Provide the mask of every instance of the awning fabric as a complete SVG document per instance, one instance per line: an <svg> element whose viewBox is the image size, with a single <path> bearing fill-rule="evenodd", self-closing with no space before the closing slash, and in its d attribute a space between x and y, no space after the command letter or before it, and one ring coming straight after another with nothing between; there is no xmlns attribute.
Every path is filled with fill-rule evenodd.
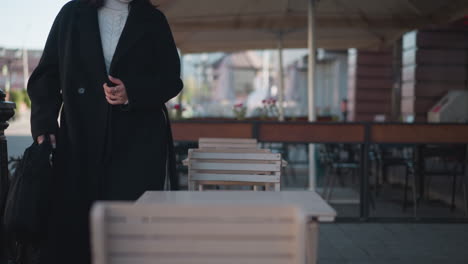
<svg viewBox="0 0 468 264"><path fill-rule="evenodd" d="M307 0L156 0L169 19L178 47L185 53L255 49L277 48L279 34L283 34L284 48L307 48ZM464 0L319 0L316 5L317 47L331 49L362 48L379 48L392 42L405 32L430 25L447 23L468 14L468 1Z"/></svg>

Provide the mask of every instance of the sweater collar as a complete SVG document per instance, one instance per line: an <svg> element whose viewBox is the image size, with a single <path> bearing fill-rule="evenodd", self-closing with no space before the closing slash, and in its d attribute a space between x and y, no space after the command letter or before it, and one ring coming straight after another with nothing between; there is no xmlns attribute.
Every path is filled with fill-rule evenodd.
<svg viewBox="0 0 468 264"><path fill-rule="evenodd" d="M106 0L103 7L106 8L108 8L117 11L128 11L128 7L130 2L132 2L132 0Z"/></svg>

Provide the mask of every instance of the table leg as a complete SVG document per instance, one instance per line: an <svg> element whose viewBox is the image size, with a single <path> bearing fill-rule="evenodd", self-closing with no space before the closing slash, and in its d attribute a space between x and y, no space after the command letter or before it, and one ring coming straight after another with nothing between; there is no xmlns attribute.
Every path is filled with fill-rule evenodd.
<svg viewBox="0 0 468 264"><path fill-rule="evenodd" d="M312 221L309 221L306 228L307 228L306 245L306 263L309 264L316 264L317 262L318 243L319 227L318 222L314 220L310 220Z"/></svg>

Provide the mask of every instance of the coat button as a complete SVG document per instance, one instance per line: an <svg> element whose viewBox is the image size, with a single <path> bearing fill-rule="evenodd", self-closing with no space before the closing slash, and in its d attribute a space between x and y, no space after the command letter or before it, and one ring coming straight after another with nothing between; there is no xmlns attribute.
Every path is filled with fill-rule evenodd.
<svg viewBox="0 0 468 264"><path fill-rule="evenodd" d="M85 92L85 88L79 88L78 91L79 94L84 94Z"/></svg>

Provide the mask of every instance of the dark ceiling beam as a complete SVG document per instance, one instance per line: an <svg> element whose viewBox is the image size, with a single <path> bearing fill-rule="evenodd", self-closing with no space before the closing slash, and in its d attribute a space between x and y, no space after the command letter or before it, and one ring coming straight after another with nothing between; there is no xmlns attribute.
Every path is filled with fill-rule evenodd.
<svg viewBox="0 0 468 264"><path fill-rule="evenodd" d="M228 19L212 20L208 19L204 20L184 20L171 21L171 27L173 31L183 32L200 31L238 30L285 30L306 28L307 24L307 17L271 17L267 18L257 18L229 20ZM359 28L379 30L380 29L415 29L431 23L432 19L410 18L399 18L396 22L394 18L381 18L377 19L367 17L365 20L361 17L357 18L350 18L345 20L334 18L317 18L317 27L324 28Z"/></svg>
<svg viewBox="0 0 468 264"><path fill-rule="evenodd" d="M424 15L423 13L415 3L411 0L407 0L405 1L410 8L419 16L423 16Z"/></svg>
<svg viewBox="0 0 468 264"><path fill-rule="evenodd" d="M436 23L446 23L456 21L454 20L459 19L468 14L468 1L466 0L450 0L452 1L447 1L447 5L445 7L435 11L432 15L431 13L430 16Z"/></svg>

